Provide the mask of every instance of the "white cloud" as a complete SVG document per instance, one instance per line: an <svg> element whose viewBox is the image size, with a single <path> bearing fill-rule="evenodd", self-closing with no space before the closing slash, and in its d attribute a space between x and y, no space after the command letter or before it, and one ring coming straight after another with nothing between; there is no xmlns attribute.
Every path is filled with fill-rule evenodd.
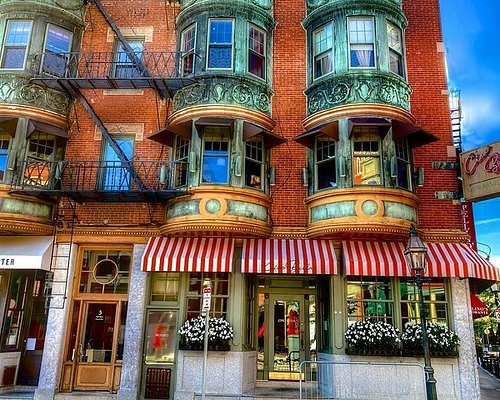
<svg viewBox="0 0 500 400"><path fill-rule="evenodd" d="M500 256L491 256L489 260L492 264L498 268L500 268Z"/></svg>
<svg viewBox="0 0 500 400"><path fill-rule="evenodd" d="M476 220L475 223L476 227L478 225L482 225L499 222L500 221L500 217L498 218L487 219L481 220Z"/></svg>

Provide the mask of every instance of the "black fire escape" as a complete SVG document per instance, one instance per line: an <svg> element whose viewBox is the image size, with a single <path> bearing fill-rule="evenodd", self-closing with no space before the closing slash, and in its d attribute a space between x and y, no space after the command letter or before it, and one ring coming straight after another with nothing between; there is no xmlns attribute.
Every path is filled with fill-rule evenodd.
<svg viewBox="0 0 500 400"><path fill-rule="evenodd" d="M142 161L130 160L117 143L82 92L86 89L155 89L161 99L170 98L180 88L194 83L194 79L178 77L178 52L135 52L107 11L100 0L91 0L107 22L120 42L123 52L100 52L42 53L35 56L31 82L43 86L64 91L73 98L78 98L101 132L103 139L116 154L117 161L25 161L23 176L12 186L12 192L40 197L57 198L64 195L79 203L90 202L117 202L121 201L136 202L161 202L186 193L188 185L187 178L187 165L163 161Z"/></svg>

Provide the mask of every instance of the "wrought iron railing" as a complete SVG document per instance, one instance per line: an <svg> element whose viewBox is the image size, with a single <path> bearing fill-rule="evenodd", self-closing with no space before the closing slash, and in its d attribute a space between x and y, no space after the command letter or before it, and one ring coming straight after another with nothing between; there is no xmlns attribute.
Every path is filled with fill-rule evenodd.
<svg viewBox="0 0 500 400"><path fill-rule="evenodd" d="M72 79L121 79L174 78L179 77L178 70L178 61L182 53L176 52L150 52L144 51L136 54L145 68L135 65L125 52L87 52L53 53L49 52L35 54L31 74L38 77Z"/></svg>
<svg viewBox="0 0 500 400"><path fill-rule="evenodd" d="M118 161L49 161L27 160L22 167L22 174L14 175L11 183L14 190L27 192L32 191L42 192L79 193L89 192L98 193L127 192L147 192L151 193L158 192L185 191L188 185L187 163L183 162L153 161L130 161L126 163ZM130 172L132 169L137 173L137 179L133 178Z"/></svg>

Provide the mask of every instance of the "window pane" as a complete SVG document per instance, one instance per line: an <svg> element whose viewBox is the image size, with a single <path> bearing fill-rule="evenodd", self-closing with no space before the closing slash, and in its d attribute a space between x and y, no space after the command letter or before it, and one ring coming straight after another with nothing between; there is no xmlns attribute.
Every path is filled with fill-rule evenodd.
<svg viewBox="0 0 500 400"><path fill-rule="evenodd" d="M19 69L24 67L26 51L30 36L32 23L31 21L9 21L7 26L2 63L2 68L14 68Z"/></svg>
<svg viewBox="0 0 500 400"><path fill-rule="evenodd" d="M374 41L373 20L370 18L353 18L349 20L350 61L351 67L375 67L374 46Z"/></svg>
<svg viewBox="0 0 500 400"><path fill-rule="evenodd" d="M128 288L131 260L131 253L126 250L119 251L117 250L104 251L92 250L86 250L83 255L82 266L80 275L79 290L80 293L104 293L123 294L128 292Z"/></svg>
<svg viewBox="0 0 500 400"><path fill-rule="evenodd" d="M115 55L114 78L131 78L141 76L141 71L134 63L125 50L122 43L117 43L117 49ZM144 50L144 44L143 40L127 40L127 42L139 60L143 59L142 58L142 54Z"/></svg>
<svg viewBox="0 0 500 400"><path fill-rule="evenodd" d="M203 183L222 183L224 184L229 182L229 129L218 127L205 127L205 135L203 157L202 180Z"/></svg>
<svg viewBox="0 0 500 400"><path fill-rule="evenodd" d="M195 40L196 28L193 24L193 26L185 30L182 35L181 40L181 52L183 53L181 57L181 72L182 76L188 76L194 72L194 61L195 57L194 54Z"/></svg>
<svg viewBox="0 0 500 400"><path fill-rule="evenodd" d="M5 136L1 135L3 136L0 136L0 181L4 180L5 173L7 169L7 164L10 146L11 137Z"/></svg>
<svg viewBox="0 0 500 400"><path fill-rule="evenodd" d="M248 140L245 144L245 151L246 155L245 164L245 185L251 187L262 189L263 158L263 141L261 136L257 136Z"/></svg>
<svg viewBox="0 0 500 400"><path fill-rule="evenodd" d="M314 46L313 50L314 56L314 77L317 78L333 71L333 41L332 24L328 24L314 32Z"/></svg>
<svg viewBox="0 0 500 400"><path fill-rule="evenodd" d="M391 23L387 23L388 44L389 48L401 54L402 52L402 45L401 30Z"/></svg>
<svg viewBox="0 0 500 400"><path fill-rule="evenodd" d="M352 323L364 320L388 322L392 324L393 320L394 307L393 300L392 286L390 278L365 277L361 278L353 279L347 282L347 301L348 323Z"/></svg>
<svg viewBox="0 0 500 400"><path fill-rule="evenodd" d="M17 68L15 69L23 68L24 64L25 55L26 49L25 47L5 47L4 54L4 58L2 64L2 68Z"/></svg>
<svg viewBox="0 0 500 400"><path fill-rule="evenodd" d="M337 186L336 179L335 145L335 140L329 137L321 136L317 138L316 147L317 189L323 189Z"/></svg>
<svg viewBox="0 0 500 400"><path fill-rule="evenodd" d="M188 309L186 318L190 319L201 314L202 298L202 284L205 279L210 279L212 287L212 291L210 315L217 317L225 317L227 312L227 303L229 295L229 274L225 273L190 273L187 300Z"/></svg>
<svg viewBox="0 0 500 400"><path fill-rule="evenodd" d="M381 165L379 135L377 127L365 127L355 126L353 129L353 177L355 185L378 185L382 184Z"/></svg>
<svg viewBox="0 0 500 400"><path fill-rule="evenodd" d="M112 148L110 144L106 142L103 150L102 161L103 162L102 169L102 190L130 190L131 180L130 174L126 165L122 163L116 153ZM130 138L115 138L115 141L127 158L128 160L132 160L134 151L134 139L129 137Z"/></svg>
<svg viewBox="0 0 500 400"><path fill-rule="evenodd" d="M433 279L429 282L424 282L423 287L423 293L424 307L426 311L426 315L429 322L438 323L448 325L448 308L445 283L443 279ZM401 300L401 312L403 323L410 322L420 323L420 316L419 309L417 305L419 299L417 289L411 280L401 280L400 284Z"/></svg>
<svg viewBox="0 0 500 400"><path fill-rule="evenodd" d="M175 350L177 338L176 326L177 324L177 312L170 310L152 310L148 312L148 324L146 328L146 363L171 363L175 361Z"/></svg>
<svg viewBox="0 0 500 400"><path fill-rule="evenodd" d="M210 35L208 57L208 68L232 68L232 52L233 20L210 20Z"/></svg>
<svg viewBox="0 0 500 400"><path fill-rule="evenodd" d="M70 32L58 27L53 25L49 25L48 29L45 49L52 52L57 53L65 53L70 51L71 36Z"/></svg>

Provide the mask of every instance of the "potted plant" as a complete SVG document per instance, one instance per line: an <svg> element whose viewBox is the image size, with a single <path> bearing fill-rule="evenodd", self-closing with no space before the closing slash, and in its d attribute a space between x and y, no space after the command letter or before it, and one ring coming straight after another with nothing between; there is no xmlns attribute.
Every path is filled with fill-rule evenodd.
<svg viewBox="0 0 500 400"><path fill-rule="evenodd" d="M345 333L345 338L347 343L346 350L346 354L369 355L396 355L400 353L399 346L400 341L399 336L399 331L393 325L380 321L373 322L371 321L359 321L350 325Z"/></svg>
<svg viewBox="0 0 500 400"><path fill-rule="evenodd" d="M435 357L454 357L458 356L459 338L457 334L444 325L435 323L427 323L427 335L430 354ZM408 322L405 325L401 338L404 355L417 356L423 355L422 340L422 329L420 325L413 322Z"/></svg>
<svg viewBox="0 0 500 400"><path fill-rule="evenodd" d="M203 350L205 331L205 317L199 316L188 320L186 320L178 331L181 338L180 343L180 348L184 350ZM233 339L234 335L233 329L227 321L223 318L210 317L209 321L208 342L209 350L229 350L229 341Z"/></svg>

